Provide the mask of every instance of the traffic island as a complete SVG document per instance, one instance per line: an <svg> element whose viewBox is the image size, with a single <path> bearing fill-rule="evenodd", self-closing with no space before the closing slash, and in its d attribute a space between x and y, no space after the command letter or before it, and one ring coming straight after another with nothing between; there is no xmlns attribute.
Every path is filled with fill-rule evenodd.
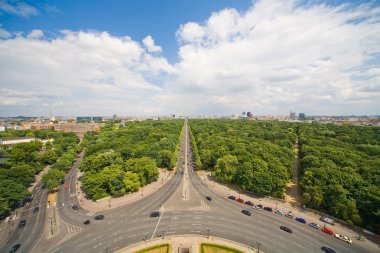
<svg viewBox="0 0 380 253"><path fill-rule="evenodd" d="M204 243L202 243L200 247L201 248L200 251L202 253L244 253L243 251L233 248L228 247L226 246L214 244Z"/></svg>

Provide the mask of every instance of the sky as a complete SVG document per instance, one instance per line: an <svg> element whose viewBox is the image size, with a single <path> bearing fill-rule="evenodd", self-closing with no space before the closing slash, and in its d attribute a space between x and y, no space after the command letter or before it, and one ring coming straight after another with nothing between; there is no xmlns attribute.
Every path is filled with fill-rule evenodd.
<svg viewBox="0 0 380 253"><path fill-rule="evenodd" d="M28 1L0 0L0 116L61 116L159 115L227 115L250 111L255 115L288 115L290 111L303 112L309 115L379 115L380 101L380 1L266 0L249 1L245 0L139 1L126 0L100 1L69 0L65 1L51 0Z"/></svg>

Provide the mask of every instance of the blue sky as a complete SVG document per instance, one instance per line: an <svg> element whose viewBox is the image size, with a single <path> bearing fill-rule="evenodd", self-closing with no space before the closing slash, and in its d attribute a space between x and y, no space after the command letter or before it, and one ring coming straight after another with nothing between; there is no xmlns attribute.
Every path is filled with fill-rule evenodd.
<svg viewBox="0 0 380 253"><path fill-rule="evenodd" d="M231 114L250 110L256 115L287 115L289 111L304 112L310 115L322 115L379 114L380 100L380 7L379 1L300 1L296 0L220 1L120 1L34 1L0 0L0 116L25 115L48 115L50 110L56 115L160 115L173 113L193 115L206 114Z"/></svg>

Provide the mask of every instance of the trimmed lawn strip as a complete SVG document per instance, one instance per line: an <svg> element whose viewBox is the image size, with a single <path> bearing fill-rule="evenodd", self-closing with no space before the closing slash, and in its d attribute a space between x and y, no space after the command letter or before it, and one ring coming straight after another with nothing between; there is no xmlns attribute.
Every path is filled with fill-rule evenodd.
<svg viewBox="0 0 380 253"><path fill-rule="evenodd" d="M238 250L234 248L227 247L227 246L213 244L203 243L201 245L201 252L204 253L245 253L242 251Z"/></svg>
<svg viewBox="0 0 380 253"><path fill-rule="evenodd" d="M169 253L170 251L170 245L168 244L159 244L161 245L156 245L151 247L145 248L134 252L137 253Z"/></svg>

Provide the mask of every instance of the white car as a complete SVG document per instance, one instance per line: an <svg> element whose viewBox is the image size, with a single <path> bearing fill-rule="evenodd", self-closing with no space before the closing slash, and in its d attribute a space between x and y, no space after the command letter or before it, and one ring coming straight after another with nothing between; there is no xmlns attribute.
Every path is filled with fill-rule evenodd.
<svg viewBox="0 0 380 253"><path fill-rule="evenodd" d="M260 211L262 209L257 205L251 207L254 209Z"/></svg>
<svg viewBox="0 0 380 253"><path fill-rule="evenodd" d="M280 210L278 210L274 213L281 215L283 215L283 212Z"/></svg>
<svg viewBox="0 0 380 253"><path fill-rule="evenodd" d="M334 236L339 239L348 243L352 244L352 240L350 239L346 236L341 235L337 234L334 235Z"/></svg>
<svg viewBox="0 0 380 253"><path fill-rule="evenodd" d="M318 224L314 223L309 223L309 226L316 229L319 229L320 227Z"/></svg>

